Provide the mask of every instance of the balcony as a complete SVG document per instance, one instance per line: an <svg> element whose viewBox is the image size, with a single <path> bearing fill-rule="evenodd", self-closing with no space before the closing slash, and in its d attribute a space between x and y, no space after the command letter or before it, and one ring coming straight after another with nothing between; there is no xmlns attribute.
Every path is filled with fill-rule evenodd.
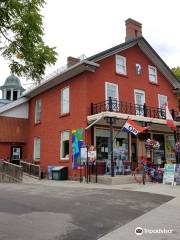
<svg viewBox="0 0 180 240"><path fill-rule="evenodd" d="M109 98L109 100L101 102L94 104L92 102L91 107L91 115L96 114L107 111L121 113L131 115L143 116L145 117L161 119L166 119L166 114L165 109L161 108L157 108L148 106L146 104L142 105L119 101ZM175 120L178 115L178 112L177 112L172 109L170 111L174 120Z"/></svg>

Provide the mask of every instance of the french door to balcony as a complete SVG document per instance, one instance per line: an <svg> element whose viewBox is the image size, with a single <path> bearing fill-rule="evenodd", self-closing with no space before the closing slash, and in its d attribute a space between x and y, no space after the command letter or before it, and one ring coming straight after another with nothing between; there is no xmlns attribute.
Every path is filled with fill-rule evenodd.
<svg viewBox="0 0 180 240"><path fill-rule="evenodd" d="M106 109L107 111L112 110L110 111L115 111L115 112L119 111L119 101L118 86L117 84L106 82L105 85L105 93ZM112 100L112 105L110 108L110 104L109 100L110 96Z"/></svg>
<svg viewBox="0 0 180 240"><path fill-rule="evenodd" d="M135 101L136 109L136 115L144 116L144 110L145 96L145 92L141 90L134 90Z"/></svg>

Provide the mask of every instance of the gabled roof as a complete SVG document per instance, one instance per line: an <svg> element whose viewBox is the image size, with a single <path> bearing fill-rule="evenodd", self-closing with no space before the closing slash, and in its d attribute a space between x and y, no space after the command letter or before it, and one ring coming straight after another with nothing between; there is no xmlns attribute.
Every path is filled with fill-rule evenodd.
<svg viewBox="0 0 180 240"><path fill-rule="evenodd" d="M140 48L144 53L153 63L158 69L168 80L170 82L174 89L180 89L180 83L175 76L171 70L158 54L145 39L144 37L138 37L134 39L121 44L107 50L101 52L88 58L87 59L87 60L95 62L97 62L115 54L116 54L119 52L123 51L136 45L138 45Z"/></svg>

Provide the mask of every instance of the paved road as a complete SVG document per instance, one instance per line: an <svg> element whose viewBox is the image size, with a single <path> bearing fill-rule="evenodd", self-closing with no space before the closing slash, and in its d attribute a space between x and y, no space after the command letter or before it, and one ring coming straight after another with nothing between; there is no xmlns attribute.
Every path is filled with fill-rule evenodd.
<svg viewBox="0 0 180 240"><path fill-rule="evenodd" d="M97 239L100 237L125 224L165 202L170 200L173 197L140 192L134 192L122 190L91 189L58 187L36 185L16 184L0 184L0 239L3 240L89 240Z"/></svg>

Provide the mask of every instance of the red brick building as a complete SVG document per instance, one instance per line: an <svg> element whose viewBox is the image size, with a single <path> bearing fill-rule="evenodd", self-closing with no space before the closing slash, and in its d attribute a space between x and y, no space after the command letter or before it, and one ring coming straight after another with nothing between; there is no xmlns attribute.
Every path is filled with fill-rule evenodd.
<svg viewBox="0 0 180 240"><path fill-rule="evenodd" d="M38 86L27 92L15 103L0 109L0 115L22 119L26 119L24 123L24 134L25 140L19 142L17 136L17 141L11 139L6 147L2 146L4 139L0 145L0 158L8 157L12 156L12 141L16 146L20 143L23 159L32 160L41 165L42 169L47 173L48 165L63 166L67 166L69 177L76 177L79 173L78 167L79 159L79 147L82 143L96 146L97 152L97 159L104 167L104 173L109 172L110 166L110 151L111 145L110 140L111 134L109 120L112 116L115 120L112 127L113 139L113 149L116 172L123 161L129 161L135 165L141 156L146 156L146 151L144 147L144 140L148 138L153 138L159 141L160 145L160 149L154 154L153 161L158 164L163 164L167 160L175 160L175 156L172 150L172 146L174 143L174 132L166 126L164 103L168 102L169 108L173 110L174 119L177 115L177 94L180 88L179 83L169 68L149 44L142 36L142 31L141 24L129 18L126 22L126 41L119 45L83 60L76 59L72 57L68 58L68 68L60 72L50 79L44 81ZM147 133L141 134L135 137L129 134L120 130L128 118L134 120L138 125L143 126L149 125L149 129ZM13 129L18 129L15 125Z"/></svg>

